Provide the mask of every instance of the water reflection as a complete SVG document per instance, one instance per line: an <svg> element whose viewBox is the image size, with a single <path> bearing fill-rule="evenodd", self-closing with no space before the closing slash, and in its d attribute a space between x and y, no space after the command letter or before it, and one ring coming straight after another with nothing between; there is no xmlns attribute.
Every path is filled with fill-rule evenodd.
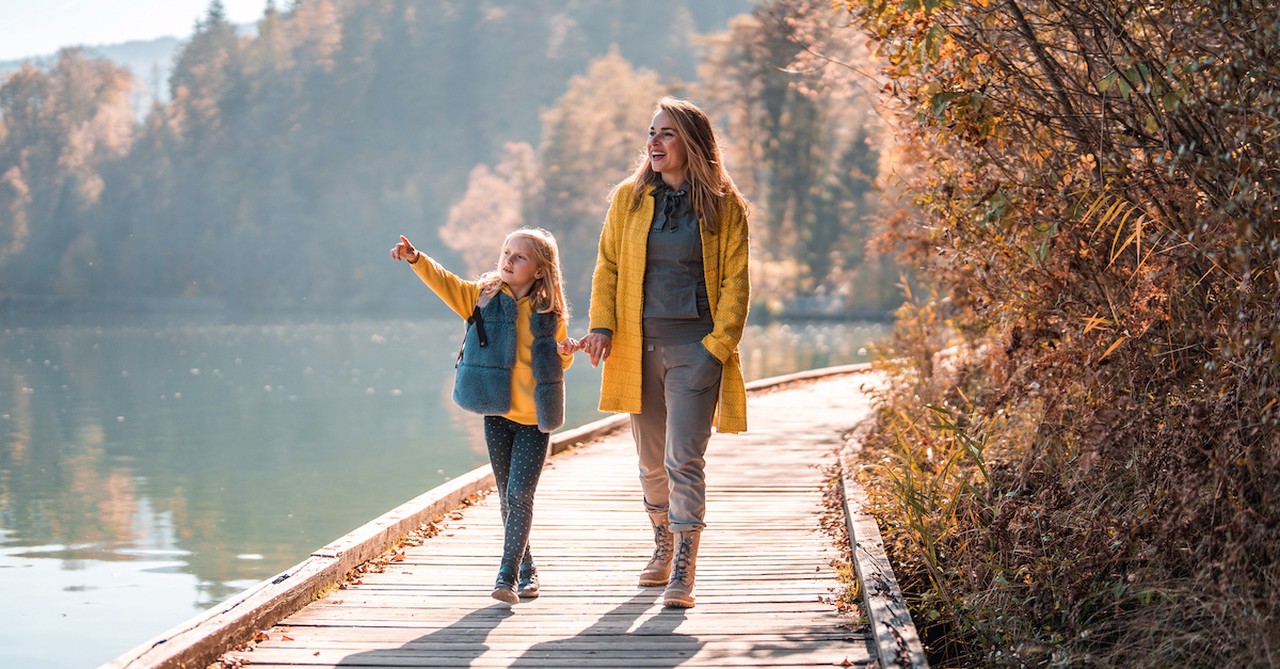
<svg viewBox="0 0 1280 669"><path fill-rule="evenodd" d="M742 358L745 377L748 381L793 373L798 371L870 361L867 346L885 333L885 325L877 323L852 323L806 322L797 324L773 323L764 327L748 327L744 333L740 354Z"/></svg>
<svg viewBox="0 0 1280 669"><path fill-rule="evenodd" d="M0 666L29 666L34 652L44 667L95 665L304 558L309 552L425 490L486 462L480 419L454 408L448 399L461 326L453 319L423 322L383 321L260 325L170 324L12 328L0 332L0 593ZM860 350L881 332L877 325L776 325L748 328L743 344L744 371L750 379L867 359ZM581 356L569 374L568 426L595 420L599 373Z"/></svg>

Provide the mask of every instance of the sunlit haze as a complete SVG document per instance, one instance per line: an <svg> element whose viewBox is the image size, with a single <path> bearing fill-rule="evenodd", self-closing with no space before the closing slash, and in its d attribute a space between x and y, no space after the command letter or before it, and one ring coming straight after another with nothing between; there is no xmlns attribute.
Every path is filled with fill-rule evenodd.
<svg viewBox="0 0 1280 669"><path fill-rule="evenodd" d="M184 38L191 34L196 21L205 16L210 0L0 0L0 61L53 54L61 47L74 45L95 46L116 44L134 40L146 40L169 36ZM226 18L234 24L251 23L260 18L266 5L266 0L223 0ZM280 2L277 6L283 7L288 3Z"/></svg>

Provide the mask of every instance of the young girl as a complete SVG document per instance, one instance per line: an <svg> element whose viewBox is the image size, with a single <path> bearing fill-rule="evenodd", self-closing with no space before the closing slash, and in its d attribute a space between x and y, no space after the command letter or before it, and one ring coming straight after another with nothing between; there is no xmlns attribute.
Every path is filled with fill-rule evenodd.
<svg viewBox="0 0 1280 669"><path fill-rule="evenodd" d="M418 250L403 235L390 252L393 259L407 261L425 284L468 323L454 386L453 399L462 408L484 415L485 438L495 479L505 531L503 553L492 597L512 605L522 597L538 597L540 586L529 546L533 501L552 432L564 423L564 370L570 366L577 343L567 337L568 305L564 295L556 240L547 230L523 228L506 236L496 269L471 282L461 279Z"/></svg>

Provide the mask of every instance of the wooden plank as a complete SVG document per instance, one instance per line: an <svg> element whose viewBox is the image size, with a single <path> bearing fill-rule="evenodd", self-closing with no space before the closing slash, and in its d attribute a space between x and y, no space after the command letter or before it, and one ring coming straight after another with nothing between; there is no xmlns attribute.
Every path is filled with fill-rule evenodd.
<svg viewBox="0 0 1280 669"><path fill-rule="evenodd" d="M773 653L753 648L705 648L693 640L684 645L666 648L660 653L647 649L587 651L534 645L518 651L499 651L482 644L445 653L439 651L419 652L404 648L371 650L353 653L341 650L324 649L301 653L279 652L269 649L253 654L252 667L286 666L333 667L570 667L608 667L612 668L639 667L829 667L841 664L846 654L825 644L819 649L796 648ZM850 666L868 666L864 662Z"/></svg>
<svg viewBox="0 0 1280 669"><path fill-rule="evenodd" d="M281 626L277 628L281 633L260 644L306 647L330 644L366 644L399 645L413 643L426 638L420 629L396 627ZM789 639L804 641L829 640L848 640L853 638L848 631L812 629L796 631L786 634L777 631L756 633L736 633L731 636L719 631L715 634L703 636L684 634L710 643L722 638L729 638L744 642L779 642ZM430 640L450 643L469 638L474 633L450 628L444 633L431 635ZM613 643L609 635L589 635L574 637L577 642L595 644ZM660 645L665 642L665 635L653 634L649 642ZM632 635L641 636L646 635L643 627L631 631ZM506 641L488 640L489 644L496 647ZM287 635L290 640L285 640L282 635ZM451 632L460 632L451 637ZM510 617L504 613L503 618Z"/></svg>

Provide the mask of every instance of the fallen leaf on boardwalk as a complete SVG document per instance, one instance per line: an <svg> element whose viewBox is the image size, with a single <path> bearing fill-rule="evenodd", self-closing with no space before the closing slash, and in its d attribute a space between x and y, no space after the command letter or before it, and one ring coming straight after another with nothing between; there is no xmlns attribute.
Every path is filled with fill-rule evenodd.
<svg viewBox="0 0 1280 669"><path fill-rule="evenodd" d="M396 562L402 561L406 558L404 553L396 553L391 559L391 561Z"/></svg>
<svg viewBox="0 0 1280 669"><path fill-rule="evenodd" d="M838 663L837 662L838 666L853 666L853 665L846 657L842 662Z"/></svg>
<svg viewBox="0 0 1280 669"><path fill-rule="evenodd" d="M259 642L269 640L270 636L264 632L259 632L255 635L254 640Z"/></svg>
<svg viewBox="0 0 1280 669"><path fill-rule="evenodd" d="M282 640L285 641L292 641L295 639L294 638L286 634L282 634Z"/></svg>

